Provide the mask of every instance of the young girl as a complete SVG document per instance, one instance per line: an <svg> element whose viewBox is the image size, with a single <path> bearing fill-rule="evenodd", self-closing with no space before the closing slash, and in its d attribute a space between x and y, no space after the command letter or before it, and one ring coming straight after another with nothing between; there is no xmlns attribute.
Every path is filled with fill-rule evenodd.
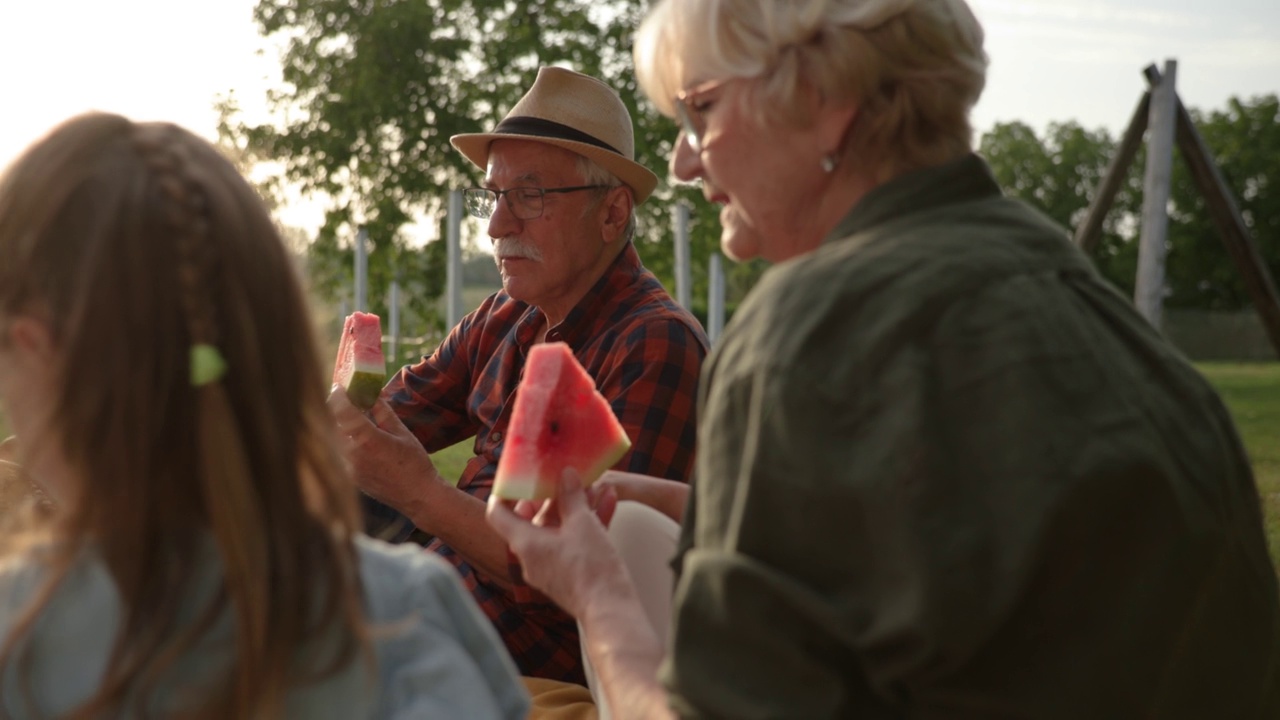
<svg viewBox="0 0 1280 720"><path fill-rule="evenodd" d="M70 120L26 152L0 180L0 395L25 473L52 496L58 508L7 537L0 560L0 717L196 717L200 718L523 717L527 704L510 659L449 568L421 552L402 551L357 535L356 497L342 470L307 312L290 258L256 194L210 144L171 124L136 124L119 116L92 114Z"/></svg>

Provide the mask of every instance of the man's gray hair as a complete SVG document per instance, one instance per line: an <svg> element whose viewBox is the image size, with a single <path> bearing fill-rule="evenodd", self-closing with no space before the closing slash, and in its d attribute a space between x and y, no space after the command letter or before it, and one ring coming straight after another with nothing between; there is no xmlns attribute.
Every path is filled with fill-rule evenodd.
<svg viewBox="0 0 1280 720"><path fill-rule="evenodd" d="M587 157L579 155L577 159L577 165L582 185L601 185L612 188L624 185L620 179ZM633 200L628 220L623 236L624 241L632 241L636 227L635 204L633 191Z"/></svg>

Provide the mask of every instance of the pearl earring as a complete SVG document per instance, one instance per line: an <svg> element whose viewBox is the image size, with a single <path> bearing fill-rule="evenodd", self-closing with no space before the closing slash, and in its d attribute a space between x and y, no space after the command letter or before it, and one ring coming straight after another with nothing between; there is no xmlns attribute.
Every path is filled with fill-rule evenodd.
<svg viewBox="0 0 1280 720"><path fill-rule="evenodd" d="M835 170L838 160L834 153L831 153L823 156L820 162L820 166L824 172L830 174Z"/></svg>

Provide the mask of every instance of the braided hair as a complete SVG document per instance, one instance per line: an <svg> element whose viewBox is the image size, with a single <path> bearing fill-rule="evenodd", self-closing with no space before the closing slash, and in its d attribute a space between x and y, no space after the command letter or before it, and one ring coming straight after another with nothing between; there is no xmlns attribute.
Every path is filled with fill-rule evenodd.
<svg viewBox="0 0 1280 720"><path fill-rule="evenodd" d="M151 174L162 197L159 210L165 217L172 232L177 258L175 273L179 286L181 306L193 347L203 346L216 349L217 337L216 311L204 290L217 270L217 260L213 245L209 240L208 204L200 181L193 173L194 164L188 148L177 140L177 129L172 126L138 126L134 132L134 145Z"/></svg>
<svg viewBox="0 0 1280 720"><path fill-rule="evenodd" d="M27 314L45 319L58 352L58 388L42 450L55 453L76 473L76 492L45 526L29 528L28 538L54 538L41 549L48 578L0 650L0 666L21 661L22 642L79 556L89 550L102 558L120 593L120 630L100 687L75 716L144 715L171 689L173 674L187 655L211 642L227 644L227 663L206 679L169 698L160 713L193 717L273 717L281 714L289 689L337 671L368 651L352 537L359 526L354 491L344 472L324 398L326 386L295 266L256 193L209 143L170 123L139 124L115 115L91 114L69 120L26 152L0 180L0 330L6 319ZM212 569L217 590L211 596L201 590ZM29 543L12 545L10 552L30 552Z"/></svg>

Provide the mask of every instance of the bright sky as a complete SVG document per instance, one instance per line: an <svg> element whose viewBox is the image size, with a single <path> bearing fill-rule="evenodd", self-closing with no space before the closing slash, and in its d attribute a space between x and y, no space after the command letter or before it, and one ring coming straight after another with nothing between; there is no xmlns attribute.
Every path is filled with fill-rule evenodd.
<svg viewBox="0 0 1280 720"><path fill-rule="evenodd" d="M139 120L170 119L212 139L216 116L211 107L216 95L232 91L252 119L262 118L264 92L277 74L272 55L256 52L264 45L250 16L256 0L0 0L0 168L63 118L91 109L118 112ZM1227 98L1280 92L1280 1L1261 0L969 0L986 31L991 64L986 91L974 114L979 133L996 122L1021 120L1042 131L1049 122L1075 120L1088 128L1105 127L1115 136L1123 130L1144 87L1141 68L1170 57L1178 59L1178 88L1185 104L1207 110L1225 107ZM306 226L314 212L298 209L283 219Z"/></svg>

